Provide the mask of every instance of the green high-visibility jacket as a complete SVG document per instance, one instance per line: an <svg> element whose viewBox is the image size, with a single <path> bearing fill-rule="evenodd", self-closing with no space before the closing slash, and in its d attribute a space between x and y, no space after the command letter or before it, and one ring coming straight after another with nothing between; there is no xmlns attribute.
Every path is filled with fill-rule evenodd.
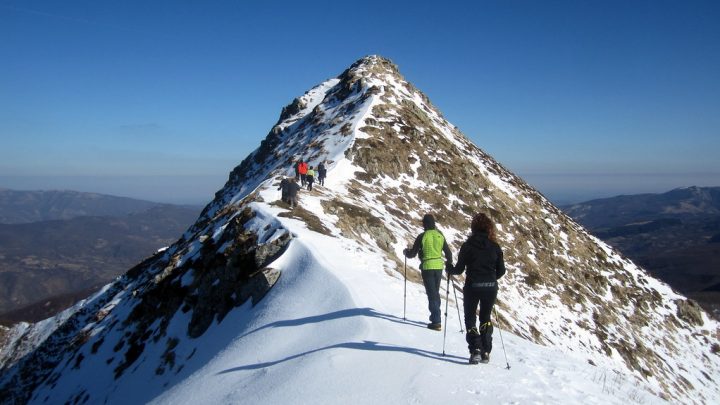
<svg viewBox="0 0 720 405"><path fill-rule="evenodd" d="M442 233L436 229L429 229L420 234L416 239L414 244L406 256L411 258L419 253L421 261L421 270L441 270L445 267L444 262L452 263L452 254ZM445 256L445 259L442 258L442 252Z"/></svg>

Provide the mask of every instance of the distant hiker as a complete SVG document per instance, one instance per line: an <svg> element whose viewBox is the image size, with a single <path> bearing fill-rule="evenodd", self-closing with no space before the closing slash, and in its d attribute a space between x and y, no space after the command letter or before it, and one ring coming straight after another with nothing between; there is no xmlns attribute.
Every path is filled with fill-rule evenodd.
<svg viewBox="0 0 720 405"><path fill-rule="evenodd" d="M443 267L452 268L452 254L442 233L436 229L434 217L430 214L426 214L422 220L424 231L416 239L412 247L403 251L404 255L409 258L415 257L419 252L421 261L421 272L424 285L428 299L428 308L430 312L430 322L427 327L434 330L442 330L440 305L441 301L439 292L440 284L442 279ZM444 265L441 253L445 254L445 263Z"/></svg>
<svg viewBox="0 0 720 405"><path fill-rule="evenodd" d="M473 364L489 362L489 355L492 349L492 340L493 326L491 322L491 315L498 291L498 281L506 272L503 256L503 252L496 240L495 224L487 215L480 213L473 217L471 224L471 234L461 247L456 265L449 273L454 274L460 274L467 269L464 290L464 303L465 323L467 332L466 339L470 353L469 363ZM475 318L479 303L479 328L477 328Z"/></svg>
<svg viewBox="0 0 720 405"><path fill-rule="evenodd" d="M309 167L306 173L306 181L308 185L308 190L312 192L312 186L314 181L315 171L313 170L313 166L309 166Z"/></svg>
<svg viewBox="0 0 720 405"><path fill-rule="evenodd" d="M297 204L297 194L301 187L297 183L294 178L290 178L287 187L287 196L290 207L292 210Z"/></svg>
<svg viewBox="0 0 720 405"><path fill-rule="evenodd" d="M281 190L281 201L288 203L288 196L287 198L289 184L291 180L291 178L289 177L284 177L281 181L279 185L278 190Z"/></svg>
<svg viewBox="0 0 720 405"><path fill-rule="evenodd" d="M306 176L308 168L307 162L303 160L301 160L298 166L298 169L300 177L301 185L304 187L306 183Z"/></svg>
<svg viewBox="0 0 720 405"><path fill-rule="evenodd" d="M318 183L322 186L324 186L324 181L326 177L327 172L326 169L324 162L320 162L318 166Z"/></svg>

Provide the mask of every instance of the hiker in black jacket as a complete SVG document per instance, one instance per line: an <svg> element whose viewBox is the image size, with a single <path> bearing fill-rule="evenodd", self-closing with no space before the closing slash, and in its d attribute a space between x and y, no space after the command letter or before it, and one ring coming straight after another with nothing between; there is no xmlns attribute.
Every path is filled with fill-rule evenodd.
<svg viewBox="0 0 720 405"><path fill-rule="evenodd" d="M327 171L324 162L320 162L318 166L318 179L319 185L324 186L324 181L326 177L327 173Z"/></svg>
<svg viewBox="0 0 720 405"><path fill-rule="evenodd" d="M290 178L287 184L287 196L290 207L292 210L297 204L297 194L301 187L297 183L294 178Z"/></svg>
<svg viewBox="0 0 720 405"><path fill-rule="evenodd" d="M295 177L296 181L300 181L300 164L302 163L302 159L296 159L294 166L295 173Z"/></svg>
<svg viewBox="0 0 720 405"><path fill-rule="evenodd" d="M471 224L472 234L461 247L455 267L449 270L449 274L461 274L467 269L464 290L464 303L465 323L467 332L466 339L470 353L470 364L476 364L480 362L487 363L492 349L492 337L493 327L491 321L491 315L498 291L498 281L506 272L502 250L496 241L495 230L495 224L487 215L480 213L473 217ZM479 328L477 328L475 318L479 303Z"/></svg>
<svg viewBox="0 0 720 405"><path fill-rule="evenodd" d="M288 194L288 190L290 181L290 177L284 177L281 181L279 185L278 190L281 190L281 201L287 203L289 203Z"/></svg>

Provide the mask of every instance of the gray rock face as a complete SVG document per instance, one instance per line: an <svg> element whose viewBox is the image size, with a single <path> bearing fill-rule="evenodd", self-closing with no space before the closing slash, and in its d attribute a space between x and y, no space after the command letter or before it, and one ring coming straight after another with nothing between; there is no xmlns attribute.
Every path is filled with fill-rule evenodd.
<svg viewBox="0 0 720 405"><path fill-rule="evenodd" d="M376 217L368 210L360 206L354 205L338 200L333 200L326 203L324 207L328 213L335 215L340 219L336 223L343 232L343 234L359 240L363 240L363 234L370 235L372 239L380 249L391 253L391 248L397 241L392 232L386 227L380 218Z"/></svg>
<svg viewBox="0 0 720 405"><path fill-rule="evenodd" d="M693 301L689 300L681 300L677 303L678 309L677 316L687 322L694 325L701 326L704 324L702 313L701 309L698 304Z"/></svg>

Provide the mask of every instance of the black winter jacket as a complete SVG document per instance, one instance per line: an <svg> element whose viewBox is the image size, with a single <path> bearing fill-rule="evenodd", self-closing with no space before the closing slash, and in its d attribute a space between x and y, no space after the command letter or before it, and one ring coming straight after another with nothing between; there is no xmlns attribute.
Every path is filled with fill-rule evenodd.
<svg viewBox="0 0 720 405"><path fill-rule="evenodd" d="M288 199L289 198L294 198L296 197L298 192L301 188L298 184L293 181L289 181L287 184L287 188L286 190Z"/></svg>
<svg viewBox="0 0 720 405"><path fill-rule="evenodd" d="M450 274L462 274L467 267L467 271L465 287L488 287L497 286L496 281L502 277L506 272L502 250L498 244L490 240L487 233L473 233L461 247L456 265Z"/></svg>

